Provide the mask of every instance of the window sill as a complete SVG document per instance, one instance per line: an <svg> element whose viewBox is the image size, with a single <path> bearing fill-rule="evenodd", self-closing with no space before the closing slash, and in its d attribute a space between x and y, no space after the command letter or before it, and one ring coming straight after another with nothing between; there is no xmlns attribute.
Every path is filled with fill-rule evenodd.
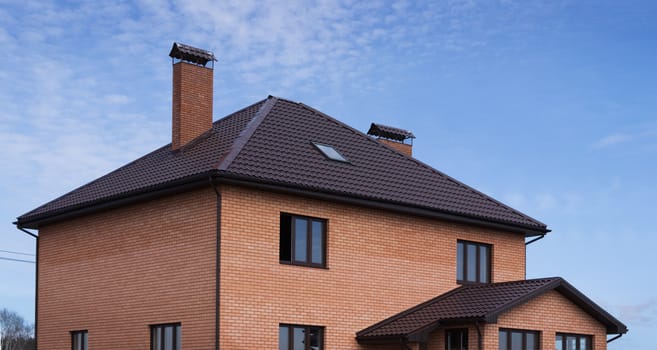
<svg viewBox="0 0 657 350"><path fill-rule="evenodd" d="M287 261L279 260L279 263L282 265L305 267L328 270L328 268L326 265L312 264L302 263Z"/></svg>

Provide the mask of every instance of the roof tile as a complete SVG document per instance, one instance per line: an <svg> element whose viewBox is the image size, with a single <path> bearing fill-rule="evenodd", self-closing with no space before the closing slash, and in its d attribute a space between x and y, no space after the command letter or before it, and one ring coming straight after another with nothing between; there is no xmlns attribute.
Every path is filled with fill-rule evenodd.
<svg viewBox="0 0 657 350"><path fill-rule="evenodd" d="M148 191L152 188L187 179L200 174L214 172L219 176L236 177L250 181L264 182L321 192L402 205L487 221L519 226L540 231L547 231L546 225L469 187L415 159L385 146L374 139L306 105L273 97L266 99L215 122L211 131L203 135L178 151L172 151L168 144L106 175L31 211L18 218L18 225L30 223L67 211ZM330 161L316 149L312 142L330 145L348 159L349 163Z"/></svg>

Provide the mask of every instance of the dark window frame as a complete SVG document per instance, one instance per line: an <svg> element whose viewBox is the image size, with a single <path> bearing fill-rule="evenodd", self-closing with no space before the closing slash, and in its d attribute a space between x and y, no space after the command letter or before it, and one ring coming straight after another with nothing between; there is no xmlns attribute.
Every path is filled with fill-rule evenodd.
<svg viewBox="0 0 657 350"><path fill-rule="evenodd" d="M541 350L541 332L534 330L519 329L505 328L499 328L498 335L499 336L498 341L498 350L499 348L500 340L502 332L506 332L507 336L506 342L507 346L507 350L512 350L512 333L522 333L522 342L521 349L527 349L527 334L533 334L535 337L536 350Z"/></svg>
<svg viewBox="0 0 657 350"><path fill-rule="evenodd" d="M566 350L567 346L567 337L574 337L577 339L576 346L576 350L592 350L593 348L592 341L593 343L593 336L584 334L567 333L557 332L555 336L555 347L557 342L557 337L562 336L562 349ZM587 339L587 345L585 349L582 349L581 345L581 341L582 337Z"/></svg>
<svg viewBox="0 0 657 350"><path fill-rule="evenodd" d="M154 324L150 325L150 350L163 350L165 341L165 329L169 327L173 327L172 334L172 346L173 350L181 350L183 344L181 344L180 348L177 347L178 343L178 334L180 331L180 338L182 338L182 330L181 323L172 323ZM153 342L154 334L158 329L161 329L161 334L159 344L161 344L160 348L155 348L156 344Z"/></svg>
<svg viewBox="0 0 657 350"><path fill-rule="evenodd" d="M324 350L325 348L324 344L325 336L325 326L303 325L296 324L280 323L279 326L279 338L280 336L280 332L283 327L287 328L288 336L288 350L293 350L294 343L293 343L292 339L294 339L294 328L300 328L304 329L305 336L304 341L305 346L305 350L310 350L310 343L309 339L310 335L312 329L318 330L319 338L319 350ZM280 350L280 338L279 340L279 350Z"/></svg>
<svg viewBox="0 0 657 350"><path fill-rule="evenodd" d="M457 264L456 279L458 284L481 283L492 283L492 274L493 248L492 244L462 240L457 240ZM468 280L468 246L476 246L475 271L475 281ZM486 273L487 281L481 281L481 254L480 247L483 247L487 249L487 256ZM463 245L463 254L460 258L463 269L462 279L459 279L458 263L459 263L458 249L459 245Z"/></svg>
<svg viewBox="0 0 657 350"><path fill-rule="evenodd" d="M446 329L445 332L445 348L446 350L450 350L449 347L450 343L449 345L450 334L453 333L460 333L465 335L465 349L467 350L469 347L469 337L468 328L454 328L452 329ZM463 348L463 344L461 344L462 349Z"/></svg>
<svg viewBox="0 0 657 350"><path fill-rule="evenodd" d="M76 330L70 332L71 336L71 349L74 350L88 350L88 330Z"/></svg>
<svg viewBox="0 0 657 350"><path fill-rule="evenodd" d="M279 260L281 264L294 265L319 268L327 268L327 252L328 220L321 218L283 212L280 213L281 232L279 232ZM296 245L295 219L306 220L306 245L305 250L306 256L306 260L299 260L295 255ZM313 242L312 227L313 222L319 222L321 225L321 262L317 263L313 262ZM289 218L290 225L289 226L289 240L285 240L290 245L284 249L289 249L289 260L283 258L282 253L284 246L283 235L288 233L283 231L282 225L284 216Z"/></svg>

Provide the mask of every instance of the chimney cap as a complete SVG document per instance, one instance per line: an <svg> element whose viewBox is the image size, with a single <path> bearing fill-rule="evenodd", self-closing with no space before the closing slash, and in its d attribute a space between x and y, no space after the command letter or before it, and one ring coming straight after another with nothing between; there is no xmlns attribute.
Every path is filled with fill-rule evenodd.
<svg viewBox="0 0 657 350"><path fill-rule="evenodd" d="M411 132L403 129L393 127L375 123L371 123L370 129L368 130L367 134L384 138L395 140L402 142L407 139L414 139L415 137Z"/></svg>
<svg viewBox="0 0 657 350"><path fill-rule="evenodd" d="M169 56L175 58L193 63L204 66L209 62L212 61L212 62L217 61L213 53L209 51L193 47L182 43L174 42L171 50Z"/></svg>

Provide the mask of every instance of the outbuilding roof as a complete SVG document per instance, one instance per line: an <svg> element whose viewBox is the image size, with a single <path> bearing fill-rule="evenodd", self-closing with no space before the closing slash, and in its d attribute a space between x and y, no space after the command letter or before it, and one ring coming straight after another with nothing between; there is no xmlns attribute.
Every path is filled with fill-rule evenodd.
<svg viewBox="0 0 657 350"><path fill-rule="evenodd" d="M354 129L304 104L271 96L232 114L213 123L212 129L178 150L172 150L170 143L116 170L39 207L19 217L16 223L21 227L36 228L40 225L91 211L114 206L136 198L212 181L230 181L246 185L266 186L271 189L294 191L301 194L341 200L459 221L509 229L529 236L548 233L546 225L456 180L416 159L401 153ZM330 145L349 162L337 162L326 157L314 144Z"/></svg>
<svg viewBox="0 0 657 350"><path fill-rule="evenodd" d="M404 311L369 327L357 333L357 340L361 342L399 342L399 339L410 339L425 335L439 327L454 323L473 322L495 323L500 315L549 291L556 290L593 317L606 326L607 334L621 334L627 332L627 327L596 304L562 278L547 278L486 284L474 284L464 285L430 300Z"/></svg>

